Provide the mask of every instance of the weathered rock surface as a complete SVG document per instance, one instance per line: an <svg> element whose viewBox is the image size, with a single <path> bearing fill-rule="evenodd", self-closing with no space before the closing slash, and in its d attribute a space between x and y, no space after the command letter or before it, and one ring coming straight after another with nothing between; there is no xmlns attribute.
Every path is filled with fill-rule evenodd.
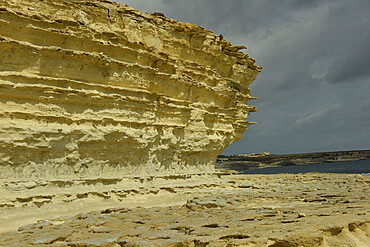
<svg viewBox="0 0 370 247"><path fill-rule="evenodd" d="M37 1L29 0L0 0L0 178L9 180L60 179L74 178L117 177L136 175L194 174L212 172L216 158L229 144L239 139L250 123L246 121L249 112L255 111L255 107L246 104L251 97L248 87L260 70L252 58L240 51L245 46L234 46L212 32L196 25L177 22L159 15L142 13L130 7L103 0L80 0L72 1L50 0Z"/></svg>
<svg viewBox="0 0 370 247"><path fill-rule="evenodd" d="M20 227L16 230L0 234L0 246L104 246L108 247L131 246L225 246L316 247L335 247L340 246L367 247L370 240L370 177L361 175L321 174L313 173L294 175L242 175L224 176L217 180L204 180L174 184L161 188L147 187L157 193L127 196L122 207L77 214L72 217L51 218ZM1 225L10 225L10 220ZM168 205L169 200L173 205Z"/></svg>

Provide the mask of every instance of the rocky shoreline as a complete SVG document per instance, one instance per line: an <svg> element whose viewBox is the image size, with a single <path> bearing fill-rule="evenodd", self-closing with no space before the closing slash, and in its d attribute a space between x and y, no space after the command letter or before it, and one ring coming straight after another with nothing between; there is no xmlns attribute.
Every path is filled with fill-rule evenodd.
<svg viewBox="0 0 370 247"><path fill-rule="evenodd" d="M293 154L285 154L279 155L266 153L246 155L238 155L228 156L220 155L217 160L216 168L221 169L231 169L229 168L235 166L243 167L243 169L251 169L271 167L277 167L297 165L315 164L336 162L347 161L362 160L366 160L370 159L370 150L357 150L355 151L348 151L326 152L307 153Z"/></svg>
<svg viewBox="0 0 370 247"><path fill-rule="evenodd" d="M370 219L369 176L334 174L230 175L230 171L216 171L214 167L217 155L233 142L239 140L252 122L247 121L249 114L256 111L256 107L246 104L254 98L249 87L262 68L255 64L255 60L243 52L245 46L232 44L220 36L198 25L178 22L159 14L143 13L128 6L105 0L87 0L65 1L0 0L0 236L0 247L39 246L103 246L107 247L162 246L167 247L194 246L259 246L282 247L305 246L367 246L370 240ZM277 166L370 158L370 150L314 155L265 155L218 157L222 164L238 162L250 167Z"/></svg>
<svg viewBox="0 0 370 247"><path fill-rule="evenodd" d="M160 188L152 193L131 193L117 207L111 208L103 208L94 211L56 218L51 217L20 227L15 231L0 233L0 246L108 246L112 247L127 246L267 246L275 247L282 246L288 247L299 246L367 246L370 240L370 204L369 191L370 177L361 175L327 174L310 173L312 174L248 175L221 175L188 180L187 183ZM93 202L94 198L90 197L79 203ZM12 221L3 221L3 225L10 225ZM47 206L42 206L45 211L49 210Z"/></svg>

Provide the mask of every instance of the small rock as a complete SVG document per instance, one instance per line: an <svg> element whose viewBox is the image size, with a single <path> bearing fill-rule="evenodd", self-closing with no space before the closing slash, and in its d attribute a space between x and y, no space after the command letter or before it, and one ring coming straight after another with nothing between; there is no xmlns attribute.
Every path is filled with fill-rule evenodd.
<svg viewBox="0 0 370 247"><path fill-rule="evenodd" d="M253 184L251 183L240 183L238 186L238 188L249 188L253 187Z"/></svg>
<svg viewBox="0 0 370 247"><path fill-rule="evenodd" d="M302 213L298 213L298 218L306 217L306 214Z"/></svg>
<svg viewBox="0 0 370 247"><path fill-rule="evenodd" d="M36 183L34 182L27 182L24 184L22 185L27 189L32 189L36 187Z"/></svg>
<svg viewBox="0 0 370 247"><path fill-rule="evenodd" d="M94 228L92 229L93 233L108 233L114 231L113 229L105 228Z"/></svg>

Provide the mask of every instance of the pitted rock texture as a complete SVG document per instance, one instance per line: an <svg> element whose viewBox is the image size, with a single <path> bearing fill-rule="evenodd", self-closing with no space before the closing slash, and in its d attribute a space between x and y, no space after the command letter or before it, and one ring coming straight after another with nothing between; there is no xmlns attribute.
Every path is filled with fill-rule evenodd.
<svg viewBox="0 0 370 247"><path fill-rule="evenodd" d="M310 173L312 174L246 175L222 176L220 180L209 183L188 184L172 187L172 192L159 190L154 196L142 195L136 198L137 207L119 207L78 214L72 217L61 217L39 221L13 229L13 231L0 233L0 246L14 247L23 246L66 246L75 247L84 246L95 247L99 246L112 247L129 246L145 247L150 246L167 247L190 246L224 247L235 246L262 247L266 246L273 247L368 247L370 240L370 195L369 191L370 177L359 175L329 174ZM165 201L171 198L184 198L181 204L169 206ZM0 225L10 224L10 219Z"/></svg>
<svg viewBox="0 0 370 247"><path fill-rule="evenodd" d="M260 71L254 60L240 50L246 47L232 45L221 37L197 25L177 22L158 14L154 15L140 12L130 7L103 0L82 0L72 1L50 0L37 1L29 0L0 0L0 179L14 179L104 177L139 175L194 174L213 172L216 156L235 140L239 140L250 123L246 120L249 113L255 111L255 107L246 104L252 98L248 87Z"/></svg>

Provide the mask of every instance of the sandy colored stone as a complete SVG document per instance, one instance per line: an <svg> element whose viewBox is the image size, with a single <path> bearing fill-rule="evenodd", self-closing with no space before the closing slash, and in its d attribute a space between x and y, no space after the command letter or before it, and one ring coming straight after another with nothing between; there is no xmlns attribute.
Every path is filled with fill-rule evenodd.
<svg viewBox="0 0 370 247"><path fill-rule="evenodd" d="M178 193L185 188L211 188L218 180L214 170L215 159L229 144L239 139L250 123L246 121L249 113L256 110L254 106L246 105L251 98L249 86L261 69L252 58L240 51L246 47L232 45L221 37L197 25L177 22L162 15L143 13L127 6L103 0L80 0L72 1L50 0L37 1L29 0L0 0L0 231L11 231L39 221L54 218L53 225L65 225L65 217L113 207L126 207L166 205L170 206L181 205L192 197L187 193ZM60 241L59 234L41 237L34 240L33 245L47 244ZM91 231L106 231L95 228Z"/></svg>
<svg viewBox="0 0 370 247"><path fill-rule="evenodd" d="M245 46L235 46L214 33L194 24L183 23L157 15L143 13L125 5L99 0L83 0L71 1L49 0L40 1L26 0L0 0L0 179L57 179L110 177L138 175L193 174L213 172L217 155L234 141L239 140L250 123L246 121L249 113L255 111L255 107L246 104L252 98L248 88L261 69L252 58L240 51Z"/></svg>
<svg viewBox="0 0 370 247"><path fill-rule="evenodd" d="M168 185L173 191L161 187L156 195L145 192L129 196L113 208L106 208L101 204L102 209L58 218L49 218L24 226L12 231L0 233L0 246L125 246L286 246L319 247L349 246L353 247L368 246L370 239L370 177L361 175L322 174L312 173L293 175L231 175L213 179L197 177L197 183L193 177L180 185ZM41 209L46 210L51 209L43 205ZM247 182L250 186L244 186Z"/></svg>
<svg viewBox="0 0 370 247"><path fill-rule="evenodd" d="M250 123L246 121L249 113L255 111L255 107L246 105L251 98L248 87L261 69L252 58L240 51L246 47L232 45L221 37L197 25L177 22L162 15L143 13L129 7L103 0L87 0L65 1L0 0L0 242L0 246L268 246L274 247L305 246L369 246L369 176L323 174L251 176L221 176L214 172L216 157L232 142L239 139Z"/></svg>

